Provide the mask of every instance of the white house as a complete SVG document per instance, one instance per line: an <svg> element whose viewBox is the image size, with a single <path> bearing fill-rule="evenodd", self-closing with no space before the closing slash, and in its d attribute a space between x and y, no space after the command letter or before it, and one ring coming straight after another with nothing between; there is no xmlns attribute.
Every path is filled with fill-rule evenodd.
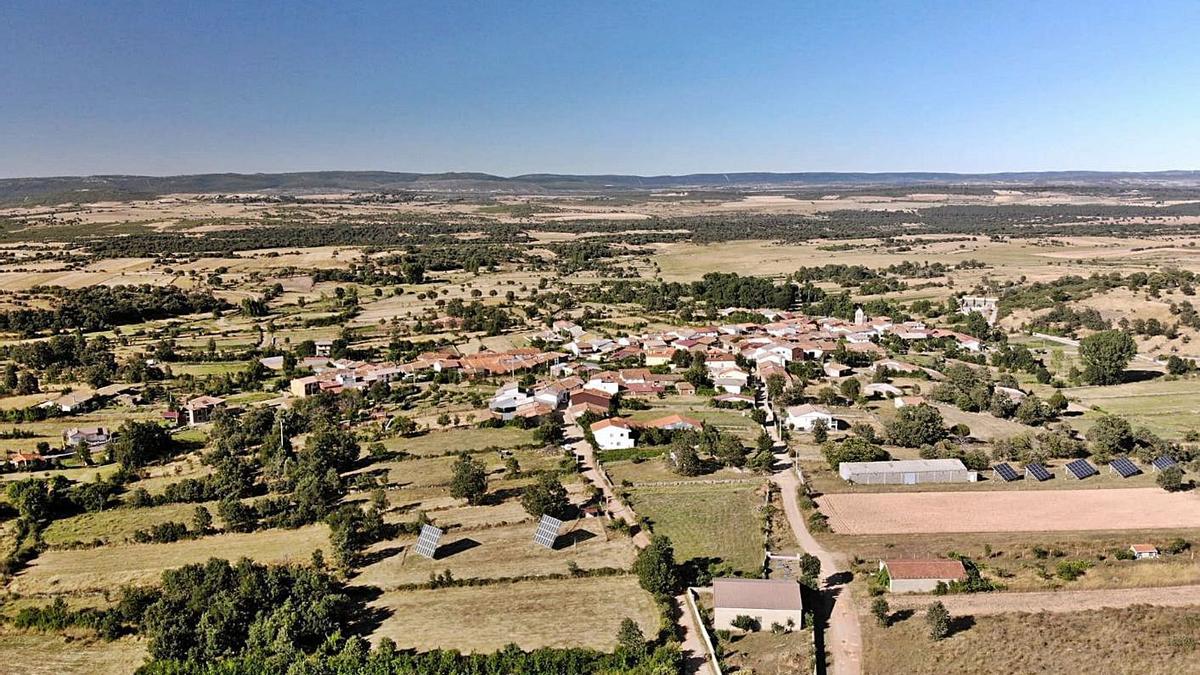
<svg viewBox="0 0 1200 675"><path fill-rule="evenodd" d="M590 428L597 445L602 450L611 450L632 448L635 444L632 434L632 428L626 420L619 418L611 418L598 421L592 424Z"/></svg>
<svg viewBox="0 0 1200 675"><path fill-rule="evenodd" d="M795 580L773 579L718 578L713 580L714 609L713 622L716 630L733 630L733 621L740 616L747 616L756 620L762 629L769 629L774 624L802 628L803 603L799 584Z"/></svg>
<svg viewBox="0 0 1200 675"><path fill-rule="evenodd" d="M535 400L522 390L517 382L509 382L500 387L493 398L489 401L488 406L494 417L503 421L508 421L513 419L518 408Z"/></svg>
<svg viewBox="0 0 1200 675"><path fill-rule="evenodd" d="M905 593L910 592L925 593L934 591L940 582L948 584L953 581L963 581L967 577L965 567L960 560L935 560L880 560L879 565L880 570L886 571L889 582L889 591L895 593Z"/></svg>
<svg viewBox="0 0 1200 675"><path fill-rule="evenodd" d="M785 424L791 428L803 431L811 431L819 420L824 422L826 428L834 428L835 421L831 412L822 407L809 404L788 407Z"/></svg>
<svg viewBox="0 0 1200 675"><path fill-rule="evenodd" d="M863 394L869 397L878 396L884 398L893 398L903 396L903 391L897 387L893 385L885 383L868 383L863 388Z"/></svg>
<svg viewBox="0 0 1200 675"><path fill-rule="evenodd" d="M1154 559L1159 558L1159 551L1155 546L1148 544L1134 544L1130 546L1130 550L1136 559Z"/></svg>

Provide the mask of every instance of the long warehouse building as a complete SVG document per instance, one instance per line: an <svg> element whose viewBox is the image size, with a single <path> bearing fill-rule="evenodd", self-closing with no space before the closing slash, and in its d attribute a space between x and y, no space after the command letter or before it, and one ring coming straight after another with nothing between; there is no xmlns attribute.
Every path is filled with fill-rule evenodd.
<svg viewBox="0 0 1200 675"><path fill-rule="evenodd" d="M844 462L839 465L839 475L848 482L862 484L909 484L932 483L973 482L978 479L978 473L970 470L958 459L917 459L870 462Z"/></svg>

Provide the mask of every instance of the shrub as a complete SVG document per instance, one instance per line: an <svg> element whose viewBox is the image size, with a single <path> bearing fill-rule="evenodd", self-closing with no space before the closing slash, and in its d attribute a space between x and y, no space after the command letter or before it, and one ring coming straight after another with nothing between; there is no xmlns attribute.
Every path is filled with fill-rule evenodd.
<svg viewBox="0 0 1200 675"><path fill-rule="evenodd" d="M761 628L759 620L753 617L746 615L737 615L731 622L732 627L749 632L756 632Z"/></svg>

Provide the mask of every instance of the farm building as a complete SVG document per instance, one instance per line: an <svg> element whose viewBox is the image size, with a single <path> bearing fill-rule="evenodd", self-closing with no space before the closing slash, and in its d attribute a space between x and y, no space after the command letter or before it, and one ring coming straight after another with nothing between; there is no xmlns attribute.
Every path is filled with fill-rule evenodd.
<svg viewBox="0 0 1200 675"><path fill-rule="evenodd" d="M1154 559L1159 557L1159 551L1155 546L1148 544L1134 544L1130 546L1130 550L1136 559Z"/></svg>
<svg viewBox="0 0 1200 675"><path fill-rule="evenodd" d="M779 579L718 578L713 580L714 602L714 627L718 630L728 630L733 628L732 623L738 616L749 616L756 619L764 629L775 623L786 626L790 620L795 628L802 626L803 606L799 583L794 581Z"/></svg>
<svg viewBox="0 0 1200 675"><path fill-rule="evenodd" d="M889 582L889 591L895 593L917 593L934 591L940 583L949 583L953 581L962 581L966 579L966 571L961 561L956 560L880 560L880 570L886 572Z"/></svg>
<svg viewBox="0 0 1200 675"><path fill-rule="evenodd" d="M865 484L901 484L973 482L979 478L977 472L968 470L959 459L918 459L870 462L844 462L839 465L839 474L846 482Z"/></svg>

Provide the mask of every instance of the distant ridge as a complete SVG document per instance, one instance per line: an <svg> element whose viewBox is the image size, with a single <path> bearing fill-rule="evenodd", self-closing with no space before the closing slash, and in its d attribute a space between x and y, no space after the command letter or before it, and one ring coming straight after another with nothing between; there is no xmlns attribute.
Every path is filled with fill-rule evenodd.
<svg viewBox="0 0 1200 675"><path fill-rule="evenodd" d="M352 192L403 191L474 194L602 193L672 189L776 189L830 187L980 186L1147 187L1200 187L1200 170L1145 172L1068 171L983 173L903 172L860 173L817 172L777 173L766 172L708 173L657 176L611 175L532 174L507 177L471 172L421 173L375 171L329 171L255 174L223 173L169 176L104 175L77 177L40 177L0 179L0 202L41 201L51 200L66 201L149 197L174 193L235 193L310 194L322 191Z"/></svg>

